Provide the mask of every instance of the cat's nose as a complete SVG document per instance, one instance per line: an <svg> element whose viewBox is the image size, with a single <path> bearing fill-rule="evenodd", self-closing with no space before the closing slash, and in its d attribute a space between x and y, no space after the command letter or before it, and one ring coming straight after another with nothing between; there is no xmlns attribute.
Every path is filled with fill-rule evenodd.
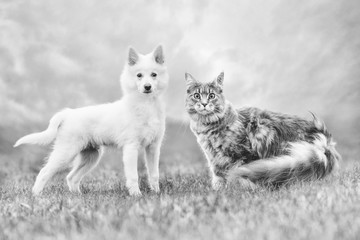
<svg viewBox="0 0 360 240"><path fill-rule="evenodd" d="M200 103L205 107L206 107L207 103Z"/></svg>

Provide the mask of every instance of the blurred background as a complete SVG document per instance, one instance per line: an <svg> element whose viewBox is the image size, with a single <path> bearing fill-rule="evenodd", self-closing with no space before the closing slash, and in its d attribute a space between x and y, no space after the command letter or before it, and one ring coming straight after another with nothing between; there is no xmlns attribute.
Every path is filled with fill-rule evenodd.
<svg viewBox="0 0 360 240"><path fill-rule="evenodd" d="M89 0L0 0L0 163L3 169L7 166L23 171L37 171L49 149L32 146L13 149L12 146L16 139L26 134L45 129L51 116L64 107L73 108L114 101L122 97L118 80L127 56L127 49L130 44L141 53L150 53L160 42L164 46L168 68L171 77L167 100L168 126L162 154L161 167L167 171L196 171L205 167L205 161L188 126L188 120L184 110L184 99L185 95L184 72L188 71L200 80L211 80L221 71L225 70L225 95L236 106L253 106L310 118L308 111L316 112L325 121L338 143L338 147L346 163L358 160L360 138L360 0L322 0L314 1L278 0L178 1L159 0L155 1ZM111 151L106 157L110 163L102 163L102 168L113 169L119 165L118 152Z"/></svg>

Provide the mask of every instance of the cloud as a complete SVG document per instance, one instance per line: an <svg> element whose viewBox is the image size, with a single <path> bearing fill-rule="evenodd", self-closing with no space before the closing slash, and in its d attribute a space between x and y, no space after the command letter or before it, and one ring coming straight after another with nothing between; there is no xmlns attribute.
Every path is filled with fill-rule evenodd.
<svg viewBox="0 0 360 240"><path fill-rule="evenodd" d="M74 1L20 0L0 3L4 13L0 20L0 84L6 92L2 97L1 110L11 112L11 117L1 124L26 115L31 121L45 122L51 114L64 107L76 107L117 100L121 95L118 78L122 70L127 48L130 44L143 53L150 52L159 42L164 45L171 78L168 98L168 116L181 120L186 116L184 109L185 86L183 80L184 72L188 71L203 81L213 79L220 71L225 70L225 94L237 106L250 105L305 116L308 110L317 112L328 121L336 133L349 132L353 126L358 126L360 116L357 105L360 99L359 39L360 33L360 7L358 1L333 1L329 0L296 2L283 0L271 1L260 0L255 2L247 1L161 1L149 2L140 0L130 1L109 0L105 1L86 0Z"/></svg>

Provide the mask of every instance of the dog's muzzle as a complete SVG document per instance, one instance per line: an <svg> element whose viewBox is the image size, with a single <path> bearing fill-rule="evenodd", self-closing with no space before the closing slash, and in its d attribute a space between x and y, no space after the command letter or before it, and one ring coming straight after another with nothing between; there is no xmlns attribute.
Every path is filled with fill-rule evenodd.
<svg viewBox="0 0 360 240"><path fill-rule="evenodd" d="M144 87L144 93L151 93L152 91L152 86L149 84L145 84Z"/></svg>

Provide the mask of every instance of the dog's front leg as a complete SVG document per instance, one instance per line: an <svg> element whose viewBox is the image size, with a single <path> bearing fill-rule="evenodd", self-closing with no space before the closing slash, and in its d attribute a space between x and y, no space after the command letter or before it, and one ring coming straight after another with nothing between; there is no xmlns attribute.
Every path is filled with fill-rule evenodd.
<svg viewBox="0 0 360 240"><path fill-rule="evenodd" d="M161 141L156 141L148 146L146 149L146 156L148 164L149 174L150 179L149 179L151 190L152 190L158 193L160 191L159 184L159 165L160 151Z"/></svg>
<svg viewBox="0 0 360 240"><path fill-rule="evenodd" d="M137 167L138 157L139 145L137 144L128 144L123 147L123 155L124 169L126 180L126 186L128 189L130 195L133 196L140 196L142 195L139 188L138 179L138 172Z"/></svg>

